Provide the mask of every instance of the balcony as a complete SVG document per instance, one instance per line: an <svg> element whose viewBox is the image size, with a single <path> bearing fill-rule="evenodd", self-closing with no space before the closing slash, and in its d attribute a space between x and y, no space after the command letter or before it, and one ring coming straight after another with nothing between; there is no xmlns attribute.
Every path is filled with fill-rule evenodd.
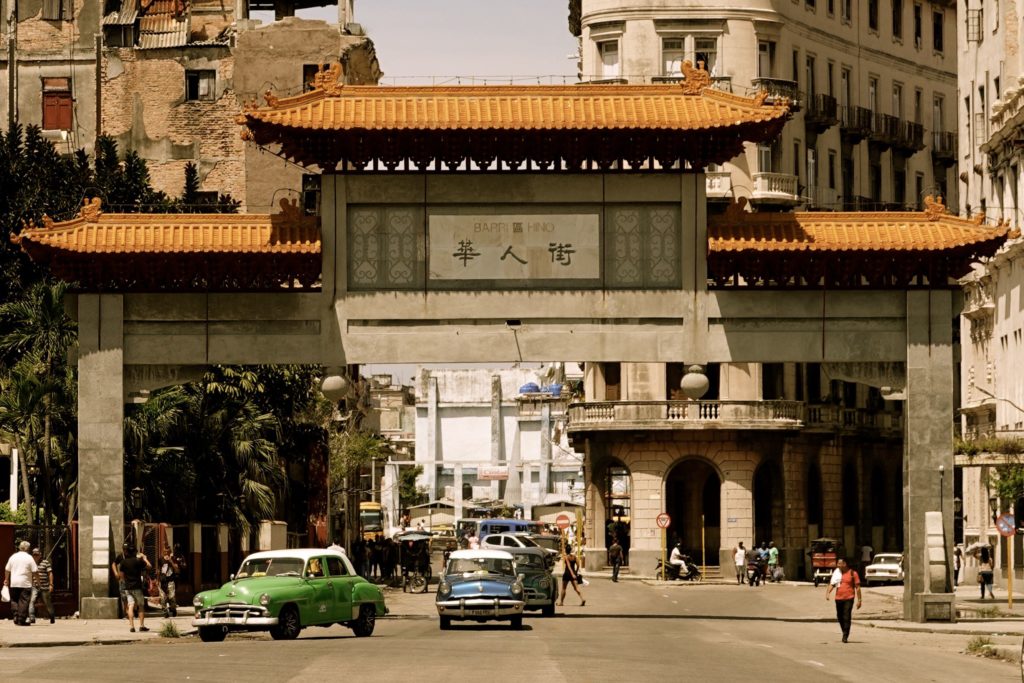
<svg viewBox="0 0 1024 683"><path fill-rule="evenodd" d="M706 175L706 196L708 200L726 200L731 201L733 198L732 178L730 172L708 172Z"/></svg>
<svg viewBox="0 0 1024 683"><path fill-rule="evenodd" d="M902 436L903 421L902 414L855 408L848 408L827 404L805 405L805 430L809 432L869 432L882 436Z"/></svg>
<svg viewBox="0 0 1024 683"><path fill-rule="evenodd" d="M904 120L898 120L898 134L893 142L893 148L896 152L909 156L925 148L924 139L924 130L922 124Z"/></svg>
<svg viewBox="0 0 1024 683"><path fill-rule="evenodd" d="M851 142L855 144L871 134L872 128L872 112L867 108L856 106L845 106L840 108L841 118L841 134L844 140Z"/></svg>
<svg viewBox="0 0 1024 683"><path fill-rule="evenodd" d="M768 94L768 102L774 102L784 98L788 100L791 111L796 112L801 110L801 100L797 82L795 81L783 79L762 77L753 79L752 86L757 90L765 90Z"/></svg>
<svg viewBox="0 0 1024 683"><path fill-rule="evenodd" d="M796 175L781 173L753 173L754 188L750 199L755 203L770 204L784 204L795 205L801 200L798 191L798 179Z"/></svg>
<svg viewBox="0 0 1024 683"><path fill-rule="evenodd" d="M957 154L957 140L956 133L941 131L934 131L932 134L932 155L933 163L945 167L951 166L955 163Z"/></svg>
<svg viewBox="0 0 1024 683"><path fill-rule="evenodd" d="M804 403L797 401L725 401L702 400L698 401L621 401L574 403L569 406L568 434L601 431L646 430L752 429L761 430L800 430L803 426Z"/></svg>
<svg viewBox="0 0 1024 683"><path fill-rule="evenodd" d="M839 122L837 100L830 95L822 94L817 94L808 98L807 108L804 115L804 120L806 128L820 134Z"/></svg>
<svg viewBox="0 0 1024 683"><path fill-rule="evenodd" d="M900 132L900 119L891 115L874 112L872 112L872 122L871 133L869 137L869 142L882 148L887 149L897 142Z"/></svg>

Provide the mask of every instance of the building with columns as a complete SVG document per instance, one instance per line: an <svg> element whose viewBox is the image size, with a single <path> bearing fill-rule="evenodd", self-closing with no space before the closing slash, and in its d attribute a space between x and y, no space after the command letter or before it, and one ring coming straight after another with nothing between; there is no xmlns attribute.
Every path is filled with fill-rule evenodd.
<svg viewBox="0 0 1024 683"><path fill-rule="evenodd" d="M582 81L637 83L677 82L684 77L682 62L703 63L712 76L713 87L743 94L763 90L790 103L795 114L777 139L746 145L741 155L707 167L707 196L713 212L715 204L743 197L764 211L798 207L808 210L883 210L922 209L925 196L944 196L949 206L957 206L956 165L957 96L956 3L915 0L793 0L789 2L739 2L732 0L686 3L675 0L569 0L569 29L579 40L579 72Z"/></svg>

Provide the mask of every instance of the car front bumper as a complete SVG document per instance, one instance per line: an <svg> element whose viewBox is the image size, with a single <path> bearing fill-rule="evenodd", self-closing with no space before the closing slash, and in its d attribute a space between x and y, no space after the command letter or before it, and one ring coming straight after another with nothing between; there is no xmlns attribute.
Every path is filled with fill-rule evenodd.
<svg viewBox="0 0 1024 683"><path fill-rule="evenodd" d="M435 603L439 615L456 619L475 619L479 620L507 618L523 614L524 601L505 598L474 597L474 598L451 599Z"/></svg>
<svg viewBox="0 0 1024 683"><path fill-rule="evenodd" d="M196 627L213 626L223 626L233 628L271 627L278 624L278 618L270 615L266 609L261 607L243 604L224 604L205 609L193 619L192 625Z"/></svg>

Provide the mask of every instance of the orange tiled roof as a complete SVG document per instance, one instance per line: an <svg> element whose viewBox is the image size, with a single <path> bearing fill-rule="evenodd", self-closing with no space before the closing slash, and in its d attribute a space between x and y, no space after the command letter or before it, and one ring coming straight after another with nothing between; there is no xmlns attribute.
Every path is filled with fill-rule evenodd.
<svg viewBox="0 0 1024 683"><path fill-rule="evenodd" d="M108 214L101 211L99 198L86 203L78 216L73 219L57 223L45 218L41 227L28 226L10 239L27 251L42 249L88 254L107 254L160 253L169 254L208 253L215 254L274 253L319 254L321 246L319 227L315 218L303 215L294 205L282 200L282 214Z"/></svg>
<svg viewBox="0 0 1024 683"><path fill-rule="evenodd" d="M790 112L784 104L765 104L763 99L749 98L706 88L698 95L686 95L681 85L634 86L622 85L574 85L566 86L477 86L427 87L344 86L336 89L336 95L320 90L281 100L270 98L268 107L244 111L241 123L257 122L290 128L329 131L364 130L427 131L460 130L521 131L544 130L649 130L694 131L784 120Z"/></svg>
<svg viewBox="0 0 1024 683"><path fill-rule="evenodd" d="M844 212L748 213L743 210L744 198L733 204L727 212L710 220L708 229L709 251L718 253L752 251L761 252L859 252L871 251L936 252L1003 240L1010 231L1007 225L986 226L979 220L964 219L948 214L940 201L927 197L925 210L921 212Z"/></svg>

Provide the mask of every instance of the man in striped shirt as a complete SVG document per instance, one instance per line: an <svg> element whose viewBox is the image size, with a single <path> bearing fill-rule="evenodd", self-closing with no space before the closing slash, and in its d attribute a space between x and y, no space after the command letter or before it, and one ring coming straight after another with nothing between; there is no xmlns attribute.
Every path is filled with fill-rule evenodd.
<svg viewBox="0 0 1024 683"><path fill-rule="evenodd" d="M53 604L52 600L53 578L52 566L49 558L43 559L40 548L33 548L32 553L33 558L37 565L37 569L32 576L32 592L29 607L29 623L35 623L35 606L37 597L42 597L48 613L51 624L55 623Z"/></svg>

